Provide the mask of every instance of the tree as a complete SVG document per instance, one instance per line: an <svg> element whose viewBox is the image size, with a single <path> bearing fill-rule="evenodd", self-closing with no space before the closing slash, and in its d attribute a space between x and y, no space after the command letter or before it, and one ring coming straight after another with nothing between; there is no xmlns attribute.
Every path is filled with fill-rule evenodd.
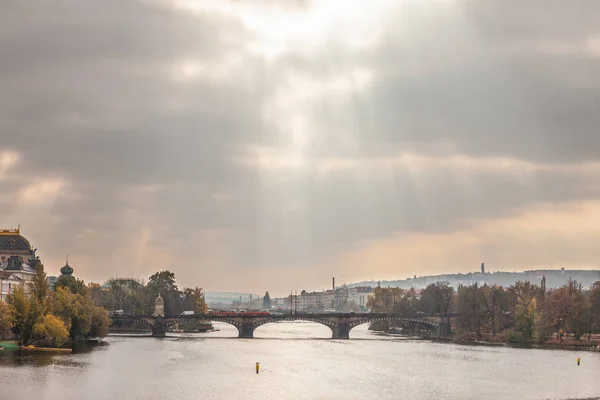
<svg viewBox="0 0 600 400"><path fill-rule="evenodd" d="M74 293L63 287L57 287L54 298L54 314L63 320L72 340L76 340L87 337L90 331L92 322L92 310L94 306L90 298L87 298L78 293Z"/></svg>
<svg viewBox="0 0 600 400"><path fill-rule="evenodd" d="M61 346L69 337L69 333L63 321L52 314L47 314L40 318L33 328L33 335L40 340L47 341L56 346Z"/></svg>
<svg viewBox="0 0 600 400"><path fill-rule="evenodd" d="M15 321L13 310L10 305L5 302L0 300L0 338L4 338L9 334L11 329L14 325Z"/></svg>
<svg viewBox="0 0 600 400"><path fill-rule="evenodd" d="M175 282L175 273L168 271L161 271L154 274L149 278L147 288L150 300L154 305L153 301L158 297L159 293L163 298L165 302L165 313L176 313L181 312L182 305L181 302L180 293Z"/></svg>
<svg viewBox="0 0 600 400"><path fill-rule="evenodd" d="M168 292L179 291L175 282L175 273L168 271L161 271L154 274L149 278L148 286L159 291L164 293Z"/></svg>
<svg viewBox="0 0 600 400"><path fill-rule="evenodd" d="M588 331L589 321L589 311L590 311L587 300L582 289L582 285L571 279L567 284L567 290L572 300L572 306L568 318L569 329L577 340L581 340L581 337Z"/></svg>
<svg viewBox="0 0 600 400"><path fill-rule="evenodd" d="M368 298L366 306L373 312L380 313L393 313L398 310L398 308L404 293L403 289L390 287L386 288L376 287Z"/></svg>
<svg viewBox="0 0 600 400"><path fill-rule="evenodd" d="M497 285L490 286L484 285L479 293L481 297L481 300L487 312L488 316L489 325L491 329L492 335L496 335L498 324L498 319L506 309L507 305L507 297L502 287Z"/></svg>
<svg viewBox="0 0 600 400"><path fill-rule="evenodd" d="M482 298L481 289L476 282L476 284L469 286L459 286L456 302L459 315L457 322L459 329L468 332L474 332L478 337L482 337L482 321L484 320L486 313Z"/></svg>
<svg viewBox="0 0 600 400"><path fill-rule="evenodd" d="M44 268L43 264L38 263L35 268L35 273L32 279L32 289L33 293L38 300L42 301L46 301L49 293L49 285L47 277Z"/></svg>
<svg viewBox="0 0 600 400"><path fill-rule="evenodd" d="M454 289L446 283L442 283L438 282L438 283L428 285L423 291L420 300L419 309L424 312L431 313L446 314L450 312L453 304Z"/></svg>
<svg viewBox="0 0 600 400"><path fill-rule="evenodd" d="M419 308L419 300L416 293L415 289L412 288L405 292L400 301L398 308L400 312L411 314L418 312Z"/></svg>
<svg viewBox="0 0 600 400"><path fill-rule="evenodd" d="M539 293L539 288L529 282L517 282L514 286L509 289L509 293L512 300L515 330L519 341L526 342L530 342L534 340L535 336L535 330L537 301L536 297Z"/></svg>
<svg viewBox="0 0 600 400"><path fill-rule="evenodd" d="M72 276L61 275L57 280L55 288L59 288L60 287L65 288L75 294L79 294L85 297L88 295L88 289L85 284L83 280L80 280Z"/></svg>
<svg viewBox="0 0 600 400"><path fill-rule="evenodd" d="M264 296L263 299L263 309L269 310L271 307L271 299L268 291L266 291Z"/></svg>
<svg viewBox="0 0 600 400"><path fill-rule="evenodd" d="M110 322L109 319L108 314L104 308L100 307L93 307L91 317L91 325L89 333L89 337L104 337L108 335Z"/></svg>
<svg viewBox="0 0 600 400"><path fill-rule="evenodd" d="M31 323L31 304L25 293L23 285L17 285L12 293L7 296L7 303L10 305L13 312L14 322L13 330L16 335L20 345L24 345L28 344L33 326Z"/></svg>
<svg viewBox="0 0 600 400"><path fill-rule="evenodd" d="M591 291L589 294L589 301L590 307L589 318L588 337L589 341L591 334L594 329L600 330L600 281L596 281L592 287Z"/></svg>

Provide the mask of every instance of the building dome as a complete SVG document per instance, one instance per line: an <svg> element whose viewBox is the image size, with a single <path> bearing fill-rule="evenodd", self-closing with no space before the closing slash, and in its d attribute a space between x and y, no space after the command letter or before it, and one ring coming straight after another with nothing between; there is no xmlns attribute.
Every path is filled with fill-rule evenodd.
<svg viewBox="0 0 600 400"><path fill-rule="evenodd" d="M68 257L67 255L67 260L65 266L63 266L60 270L62 276L71 276L73 273L73 268L69 266L68 261Z"/></svg>
<svg viewBox="0 0 600 400"><path fill-rule="evenodd" d="M13 230L7 229L2 229L0 232L0 252L28 252L32 250L30 242L24 237L20 235L20 229Z"/></svg>

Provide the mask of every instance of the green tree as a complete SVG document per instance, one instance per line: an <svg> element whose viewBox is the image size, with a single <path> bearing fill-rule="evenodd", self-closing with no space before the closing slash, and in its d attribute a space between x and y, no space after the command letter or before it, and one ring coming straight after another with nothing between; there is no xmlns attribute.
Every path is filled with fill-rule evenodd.
<svg viewBox="0 0 600 400"><path fill-rule="evenodd" d="M38 300L42 301L46 301L50 290L48 280L44 268L43 264L38 263L35 268L35 273L32 279L32 291L34 295Z"/></svg>
<svg viewBox="0 0 600 400"><path fill-rule="evenodd" d="M147 287L150 301L153 307L154 301L160 293L165 302L165 313L176 314L181 312L183 307L181 300L180 292L178 290L175 279L175 273L168 271L161 271L154 274L150 277Z"/></svg>
<svg viewBox="0 0 600 400"><path fill-rule="evenodd" d="M59 288L60 287L68 289L71 292L75 294L79 294L83 296L88 296L88 289L83 280L80 280L72 276L61 275L57 280L55 288Z"/></svg>

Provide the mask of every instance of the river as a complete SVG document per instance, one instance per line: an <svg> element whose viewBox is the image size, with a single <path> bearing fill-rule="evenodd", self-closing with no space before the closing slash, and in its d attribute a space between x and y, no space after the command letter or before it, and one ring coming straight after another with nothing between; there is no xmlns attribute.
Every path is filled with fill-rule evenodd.
<svg viewBox="0 0 600 400"><path fill-rule="evenodd" d="M176 335L162 339L146 337L108 337L108 346L99 346L91 351L78 354L59 355L11 356L5 351L0 352L0 400L59 400L142 399L146 400L183 399L305 400L332 399L552 399L589 398L600 395L600 353L458 345L380 336L367 330L366 324L352 330L350 340L329 340L330 332L327 327L311 323L291 322L265 325L255 331L255 339L236 339L236 329L226 324L214 323L221 331L202 334ZM255 374L255 361L261 362L260 375ZM576 357L582 357L581 366L576 365Z"/></svg>

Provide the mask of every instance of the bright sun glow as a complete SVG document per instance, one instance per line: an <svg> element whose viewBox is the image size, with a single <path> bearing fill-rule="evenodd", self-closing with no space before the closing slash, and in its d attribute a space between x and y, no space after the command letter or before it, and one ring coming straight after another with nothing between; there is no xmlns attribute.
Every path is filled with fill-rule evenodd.
<svg viewBox="0 0 600 400"><path fill-rule="evenodd" d="M368 2L357 0L334 1L326 0L310 2L305 5L290 3L273 4L270 8L259 2L233 2L218 0L172 0L176 7L194 12L217 12L226 16L241 20L245 28L254 35L253 42L248 44L248 49L262 55L270 61L284 53L290 48L299 49L318 46L330 39L353 48L367 47L375 42L381 33L380 29L381 21L387 9L394 5L394 2L383 0L375 0Z"/></svg>

